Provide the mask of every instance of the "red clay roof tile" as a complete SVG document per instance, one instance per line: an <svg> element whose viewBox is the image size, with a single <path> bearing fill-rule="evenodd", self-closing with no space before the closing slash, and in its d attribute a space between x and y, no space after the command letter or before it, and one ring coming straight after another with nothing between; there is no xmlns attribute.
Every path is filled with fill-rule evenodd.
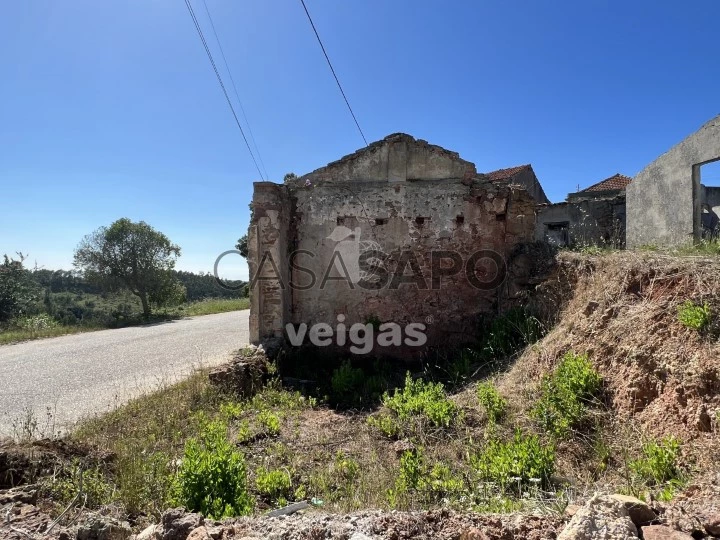
<svg viewBox="0 0 720 540"><path fill-rule="evenodd" d="M604 191L615 190L620 190L624 189L632 182L632 178L618 173L587 188L580 191L583 192Z"/></svg>

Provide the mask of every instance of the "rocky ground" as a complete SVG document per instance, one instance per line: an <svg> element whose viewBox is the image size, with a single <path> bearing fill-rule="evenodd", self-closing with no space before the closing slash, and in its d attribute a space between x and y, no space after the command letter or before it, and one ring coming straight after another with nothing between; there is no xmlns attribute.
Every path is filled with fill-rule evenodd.
<svg viewBox="0 0 720 540"><path fill-rule="evenodd" d="M159 523L149 525L135 535L129 524L100 513L80 512L72 518L78 523L62 524L54 521L37 506L35 489L31 486L0 491L0 511L2 515L0 537L7 540L48 539L75 540L315 540L326 539L349 540L542 540L547 539L570 540L687 540L705 538L720 538L720 489L716 483L704 486L692 485L671 504L649 503L624 495L595 494L582 506L570 505L562 515L536 515L522 514L484 515L472 513L459 513L444 509L414 512L386 511L366 511L347 514L329 514L313 510L275 517L246 517L221 521L206 520L200 514L187 512L181 508L165 511Z"/></svg>

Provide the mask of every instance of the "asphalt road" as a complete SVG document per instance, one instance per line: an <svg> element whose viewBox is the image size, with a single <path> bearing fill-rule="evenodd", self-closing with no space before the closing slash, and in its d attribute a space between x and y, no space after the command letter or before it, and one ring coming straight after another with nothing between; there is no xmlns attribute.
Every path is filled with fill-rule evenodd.
<svg viewBox="0 0 720 540"><path fill-rule="evenodd" d="M227 360L232 352L249 343L249 310L196 317L144 326L98 331L0 346L0 435L13 435L13 424L27 417L31 410L44 432L49 409L55 430L65 431L79 418L109 410L143 393L186 376L195 368L217 364Z"/></svg>

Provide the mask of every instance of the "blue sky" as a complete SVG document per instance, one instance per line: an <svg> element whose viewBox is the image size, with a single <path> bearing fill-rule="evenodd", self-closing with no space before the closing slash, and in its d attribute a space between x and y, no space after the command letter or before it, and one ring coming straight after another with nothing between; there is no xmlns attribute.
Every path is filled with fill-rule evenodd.
<svg viewBox="0 0 720 540"><path fill-rule="evenodd" d="M618 172L631 175L720 112L720 73L718 69L720 4L717 0L545 1L305 0L368 141L401 131L457 151L483 172L530 162L552 200ZM237 129L182 0L62 0L25 0L5 4L0 24L0 254L21 251L44 268L71 268L73 250L84 235L121 217L147 221L184 248L178 268L210 272L217 255L229 248L247 230L252 184L259 177ZM298 0L207 0L270 180L281 181L285 172L305 173L364 146L345 107ZM201 0L192 2L226 81L229 85ZM244 263L227 259L220 269L226 277L247 275ZM720 167L705 175L720 185Z"/></svg>

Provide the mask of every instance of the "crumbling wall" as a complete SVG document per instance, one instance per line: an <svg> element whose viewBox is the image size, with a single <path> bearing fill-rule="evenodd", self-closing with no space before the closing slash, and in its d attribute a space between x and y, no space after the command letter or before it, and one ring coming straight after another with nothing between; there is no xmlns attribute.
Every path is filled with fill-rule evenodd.
<svg viewBox="0 0 720 540"><path fill-rule="evenodd" d="M534 202L524 190L488 182L465 184L459 180L408 182L388 189L387 184L365 184L346 190L331 186L308 187L296 192L298 224L296 246L300 253L294 261L304 270L292 270L292 277L297 279L299 287L290 287L292 323L326 323L335 327L341 318L346 325L370 322L394 322L403 326L413 322L426 324L429 342L459 343L473 339L480 315L499 311L506 300L502 293L509 262L507 256L516 244L531 240L534 229ZM369 250L377 250L382 259L382 274L376 282L380 289L367 288L359 259ZM441 267L461 266L453 275L442 275ZM474 255L477 259L471 270L478 276L468 278L468 263ZM309 271L318 278L313 284Z"/></svg>
<svg viewBox="0 0 720 540"><path fill-rule="evenodd" d="M605 195L594 193L586 197L573 197L566 202L538 207L535 235L536 240L545 241L558 246L597 246L624 247L626 231L626 202L624 192Z"/></svg>
<svg viewBox="0 0 720 540"><path fill-rule="evenodd" d="M427 346L460 344L474 339L480 316L497 312L519 300L526 262L514 265L510 257L517 245L534 240L536 202L524 188L504 182L492 182L456 154L403 134L395 134L358 152L283 185L256 183L249 237L249 259L251 275L251 338L254 343L288 334L304 325L311 328L319 322L336 329L339 324L349 328L356 323L378 325L391 322L402 327L414 322L423 325ZM406 343L371 351L375 355L408 356ZM418 347L409 354L421 353L426 347Z"/></svg>
<svg viewBox="0 0 720 540"><path fill-rule="evenodd" d="M288 292L289 270L288 248L292 219L292 210L291 197L286 187L269 182L256 182L254 186L251 220L248 235L248 258L249 272L252 279L251 287L250 340L254 343L259 343L266 339L283 337L285 321L289 320L290 309Z"/></svg>
<svg viewBox="0 0 720 540"><path fill-rule="evenodd" d="M629 249L644 245L673 246L691 243L701 237L702 193L699 171L699 166L720 158L720 117L719 115L643 169L626 189L627 197L627 242Z"/></svg>

